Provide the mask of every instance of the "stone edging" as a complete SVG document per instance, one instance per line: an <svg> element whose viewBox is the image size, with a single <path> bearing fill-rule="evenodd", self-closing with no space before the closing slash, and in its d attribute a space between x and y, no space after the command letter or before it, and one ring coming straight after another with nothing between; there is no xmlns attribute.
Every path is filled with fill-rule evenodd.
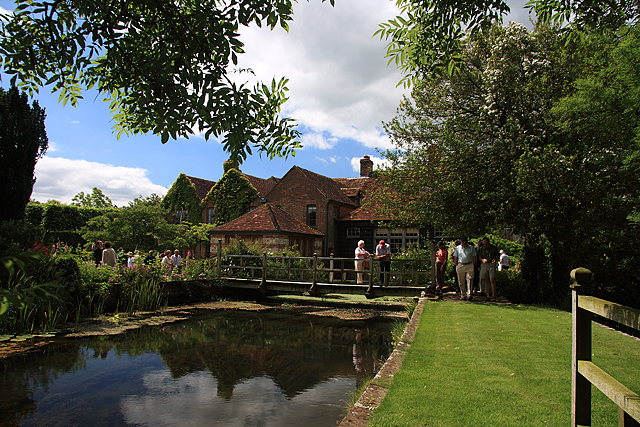
<svg viewBox="0 0 640 427"><path fill-rule="evenodd" d="M426 300L426 298L420 298L417 306L402 336L400 341L381 369L367 387L358 400L339 424L340 427L362 427L367 425L372 411L379 406L386 395L392 378L401 367L407 349L411 346Z"/></svg>

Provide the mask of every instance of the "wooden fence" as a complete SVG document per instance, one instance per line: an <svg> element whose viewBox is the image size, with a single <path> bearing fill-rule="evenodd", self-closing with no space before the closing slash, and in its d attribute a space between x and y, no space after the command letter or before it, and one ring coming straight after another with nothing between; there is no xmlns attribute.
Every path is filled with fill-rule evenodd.
<svg viewBox="0 0 640 427"><path fill-rule="evenodd" d="M242 278L266 281L266 280L308 282L313 285L317 283L342 284L356 282L356 272L353 258L323 257L315 255L311 257L295 257L271 256L264 252L261 256L251 255L222 255L221 244L219 243L217 254L217 261L218 277ZM383 273L383 286L419 286L426 287L430 286L435 275L433 271L435 264L432 259L391 259L391 271ZM365 280L370 289L374 284L379 284L379 270L378 263L372 259L368 267L364 268Z"/></svg>
<svg viewBox="0 0 640 427"><path fill-rule="evenodd" d="M640 331L640 311L604 300L589 296L591 272L583 267L571 271L571 277L576 282L572 287L572 395L571 422L572 427L583 426L591 426L591 383L619 406L619 427L640 426L640 397L597 366L591 362L592 349L592 337L591 333L592 313L614 321Z"/></svg>

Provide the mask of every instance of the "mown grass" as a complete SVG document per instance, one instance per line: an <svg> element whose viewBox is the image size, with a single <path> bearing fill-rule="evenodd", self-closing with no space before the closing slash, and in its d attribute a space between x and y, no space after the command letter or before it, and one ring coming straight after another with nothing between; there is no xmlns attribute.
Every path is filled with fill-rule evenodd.
<svg viewBox="0 0 640 427"><path fill-rule="evenodd" d="M414 340L404 360L401 370L394 376L387 395L378 409L374 412L369 426L566 426L570 424L571 367L571 314L547 307L473 304L449 302L427 302ZM635 392L640 392L640 341L593 324L593 361ZM592 426L617 426L617 407L596 389L592 387Z"/></svg>

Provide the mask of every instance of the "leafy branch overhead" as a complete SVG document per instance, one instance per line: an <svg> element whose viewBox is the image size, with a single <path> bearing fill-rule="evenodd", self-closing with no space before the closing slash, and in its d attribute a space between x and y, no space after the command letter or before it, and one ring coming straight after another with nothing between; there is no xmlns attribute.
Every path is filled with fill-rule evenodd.
<svg viewBox="0 0 640 427"><path fill-rule="evenodd" d="M279 115L282 104L286 101L287 79L274 80L269 84L258 83L253 88L231 81L230 76L238 62L238 56L244 52L238 28L252 24L273 29L278 25L286 31L293 15L292 0L204 0L177 2L163 0L152 2L141 0L80 0L75 2L18 0L14 15L0 18L0 58L2 71L33 96L42 86L51 86L53 92L60 92L60 102L76 106L84 90L94 88L109 102L118 135L152 132L161 136L162 142L200 132L207 138L220 137L229 156L240 163L254 150L271 156L289 156L299 145L293 120Z"/></svg>
<svg viewBox="0 0 640 427"><path fill-rule="evenodd" d="M407 87L426 76L433 77L443 74L451 75L459 70L463 60L464 47L463 40L466 35L475 36L482 32L486 32L495 21L501 22L510 11L507 0L395 0L401 15L382 24L375 34L389 42L387 46L387 58L403 72L403 77L400 83ZM637 1L547 0L529 0L525 5L531 12L532 20L537 16L538 24L548 24L561 25L571 21L575 26L566 28L568 34L575 34L572 29L583 30L589 28L596 28L600 30L615 30L625 25L632 26L636 25L640 16L640 5Z"/></svg>

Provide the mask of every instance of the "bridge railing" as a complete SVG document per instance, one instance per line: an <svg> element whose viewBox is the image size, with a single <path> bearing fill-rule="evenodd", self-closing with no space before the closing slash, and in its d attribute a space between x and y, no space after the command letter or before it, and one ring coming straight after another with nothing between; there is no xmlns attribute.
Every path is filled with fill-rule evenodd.
<svg viewBox="0 0 640 427"><path fill-rule="evenodd" d="M218 262L219 276L237 278L308 282L313 283L328 283L343 284L356 282L356 272L353 258L321 257L315 255L311 257L271 256L265 253L261 256L257 255L218 255ZM382 274L383 285L392 286L430 286L433 277L430 259L392 259L391 270ZM378 284L380 276L378 262L370 260L369 266L364 269L365 279L369 284Z"/></svg>
<svg viewBox="0 0 640 427"><path fill-rule="evenodd" d="M591 272L583 267L571 271L571 276L577 282L572 287L572 392L571 423L572 427L583 426L591 426L591 383L619 406L619 426L630 427L640 426L640 397L596 365L591 362L592 350L592 336L591 325L593 313L625 325L636 330L640 330L640 310L635 309L617 304L588 295Z"/></svg>

